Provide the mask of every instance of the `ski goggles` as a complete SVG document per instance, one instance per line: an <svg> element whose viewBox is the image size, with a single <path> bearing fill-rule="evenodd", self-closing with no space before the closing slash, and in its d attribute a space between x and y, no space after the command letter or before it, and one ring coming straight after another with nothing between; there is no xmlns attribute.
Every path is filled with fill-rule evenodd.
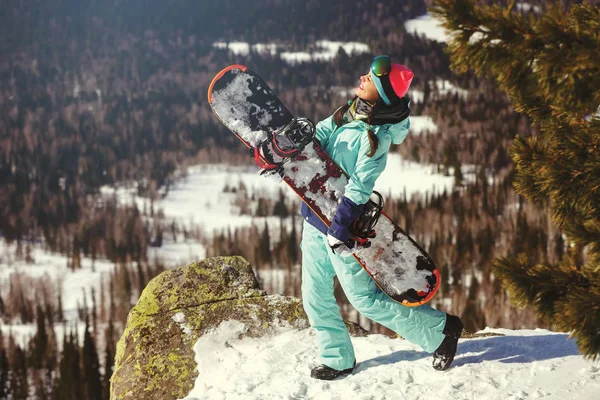
<svg viewBox="0 0 600 400"><path fill-rule="evenodd" d="M386 105L390 105L391 103L390 95L394 93L389 80L389 75L391 71L391 62L390 57L386 55L382 55L374 58L371 64L370 71L373 81L381 98Z"/></svg>
<svg viewBox="0 0 600 400"><path fill-rule="evenodd" d="M390 57L386 55L381 55L383 56L378 56L373 59L370 69L373 75L380 77L384 76L389 74L391 70L391 62Z"/></svg>

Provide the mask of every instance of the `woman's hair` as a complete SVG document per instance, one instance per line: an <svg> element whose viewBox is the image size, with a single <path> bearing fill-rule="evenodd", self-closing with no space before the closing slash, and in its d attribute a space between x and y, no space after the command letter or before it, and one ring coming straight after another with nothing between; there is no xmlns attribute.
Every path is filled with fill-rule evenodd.
<svg viewBox="0 0 600 400"><path fill-rule="evenodd" d="M371 129L370 125L371 115L376 106L376 103L371 109L368 115L367 122L369 126L368 132L368 136L371 150L368 155L370 158L374 155L378 148L378 140L376 136ZM343 106L336 111L333 116L334 121L337 127L344 125L344 115L349 108L352 103L359 97L355 96L353 99Z"/></svg>

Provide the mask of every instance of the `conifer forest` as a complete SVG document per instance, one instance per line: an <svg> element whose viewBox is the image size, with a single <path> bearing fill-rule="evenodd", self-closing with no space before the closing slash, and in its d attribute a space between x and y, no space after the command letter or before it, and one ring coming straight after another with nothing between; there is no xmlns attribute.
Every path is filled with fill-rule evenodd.
<svg viewBox="0 0 600 400"><path fill-rule="evenodd" d="M214 75L228 64L243 64L260 73L293 113L319 122L344 103L375 55L385 54L417 71L411 87L423 95L411 103L412 116L431 116L438 132L413 135L394 149L403 159L424 164L455 180L452 191L386 198L385 212L425 248L441 271L442 285L431 305L460 316L471 333L489 327L517 328L568 328L552 318L554 303L540 312L534 295L518 304L513 301L527 287L524 278L508 284L507 272L518 265L564 265L563 272L598 262L598 192L591 191L590 198L572 188L596 220L582 222L591 238L568 220L577 204L566 210L555 197L548 199L533 194L544 182L525 175L527 157L515 157L510 148L532 144L549 126L540 115L523 106L529 99L478 63L478 55L460 53L459 49L407 32L405 22L433 11L459 26L460 9L444 8L444 1L195 0L4 0L0 21L0 269L4 259L32 260L32 247L64 256L70 270L76 273L84 257L113 264L112 271L78 308L76 317L82 329L66 324L62 296L53 281L14 273L0 287L0 399L108 399L116 345L130 310L148 281L167 268L161 260L150 256L151 249L160 248L167 237L193 239L205 246L207 256L241 255L252 264L258 277L271 271L282 271L285 284L280 294L300 297L301 221L299 206L281 194L278 199L249 193L242 183L229 186L242 215L277 218L281 225L275 230L262 221L205 235L202 228L203 202L200 197L194 224L179 224L166 218L160 208L122 204L100 192L103 187L130 183L137 195L154 201L168 195L172 186L184 178L187 166L211 164L252 165L246 149L212 114L205 94ZM365 43L370 51L349 55L341 46L334 58L291 63L281 57L280 51L260 52L252 44L274 44L287 51L307 51L319 40ZM598 2L528 0L529 10L517 11L535 21L554 6L566 13L580 3L598 9ZM595 157L596 164L585 172L599 171L598 126L589 132L590 153L578 157ZM18 342L11 325L35 325L34 335L25 343ZM341 290L335 291L344 314L350 320L358 318ZM248 42L249 53L239 55L216 43ZM449 81L467 94L436 90L436 81ZM576 275L590 287L599 288L597 267L594 275ZM360 320L364 328L377 333L394 334L380 325ZM581 349L589 353L600 352L598 334ZM469 4L493 4L504 9L514 2L463 1L465 8ZM572 115L582 106L567 97L564 112ZM589 102L600 106L600 91L590 94ZM468 180L461 172L467 165L473 170Z"/></svg>

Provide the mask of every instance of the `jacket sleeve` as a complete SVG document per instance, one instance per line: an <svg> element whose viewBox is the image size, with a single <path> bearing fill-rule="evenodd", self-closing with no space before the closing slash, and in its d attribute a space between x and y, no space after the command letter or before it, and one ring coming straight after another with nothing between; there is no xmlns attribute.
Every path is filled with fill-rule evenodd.
<svg viewBox="0 0 600 400"><path fill-rule="evenodd" d="M350 175L348 183L345 188L345 196L357 204L365 204L371 196L375 183L385 168L386 166L389 148L391 143L391 138L389 134L385 133L381 135L377 135L378 139L378 148L375 154L371 157L367 156L370 150L370 145L368 139L368 135L365 134L361 141L361 144L354 172Z"/></svg>
<svg viewBox="0 0 600 400"><path fill-rule="evenodd" d="M377 152L371 157L367 156L370 149L370 145L368 139L368 135L363 135L367 138L362 140L356 166L354 173L350 176L349 181L345 188L345 194L339 205L330 227L328 233L340 240L346 242L349 236L349 227L361 214L372 193L376 181L385 168L387 161L387 156L391 140L388 134L378 136L379 143Z"/></svg>
<svg viewBox="0 0 600 400"><path fill-rule="evenodd" d="M337 127L335 123L332 114L331 116L321 121L316 124L316 130L315 137L320 145L324 148L327 146L330 137L332 133Z"/></svg>

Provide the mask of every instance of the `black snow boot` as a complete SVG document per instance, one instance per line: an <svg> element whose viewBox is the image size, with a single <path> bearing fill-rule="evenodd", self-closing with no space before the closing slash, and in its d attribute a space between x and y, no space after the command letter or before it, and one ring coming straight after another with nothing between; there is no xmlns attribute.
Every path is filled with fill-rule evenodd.
<svg viewBox="0 0 600 400"><path fill-rule="evenodd" d="M352 372L356 365L355 361L352 367L344 370L337 370L322 364L316 367L311 370L311 377L316 379L327 380L332 380L340 376L352 373Z"/></svg>
<svg viewBox="0 0 600 400"><path fill-rule="evenodd" d="M462 320L457 316L447 315L446 325L445 326L443 332L446 336L443 341L433 354L433 368L442 371L449 368L455 356L457 349L457 344L462 332L463 326Z"/></svg>

